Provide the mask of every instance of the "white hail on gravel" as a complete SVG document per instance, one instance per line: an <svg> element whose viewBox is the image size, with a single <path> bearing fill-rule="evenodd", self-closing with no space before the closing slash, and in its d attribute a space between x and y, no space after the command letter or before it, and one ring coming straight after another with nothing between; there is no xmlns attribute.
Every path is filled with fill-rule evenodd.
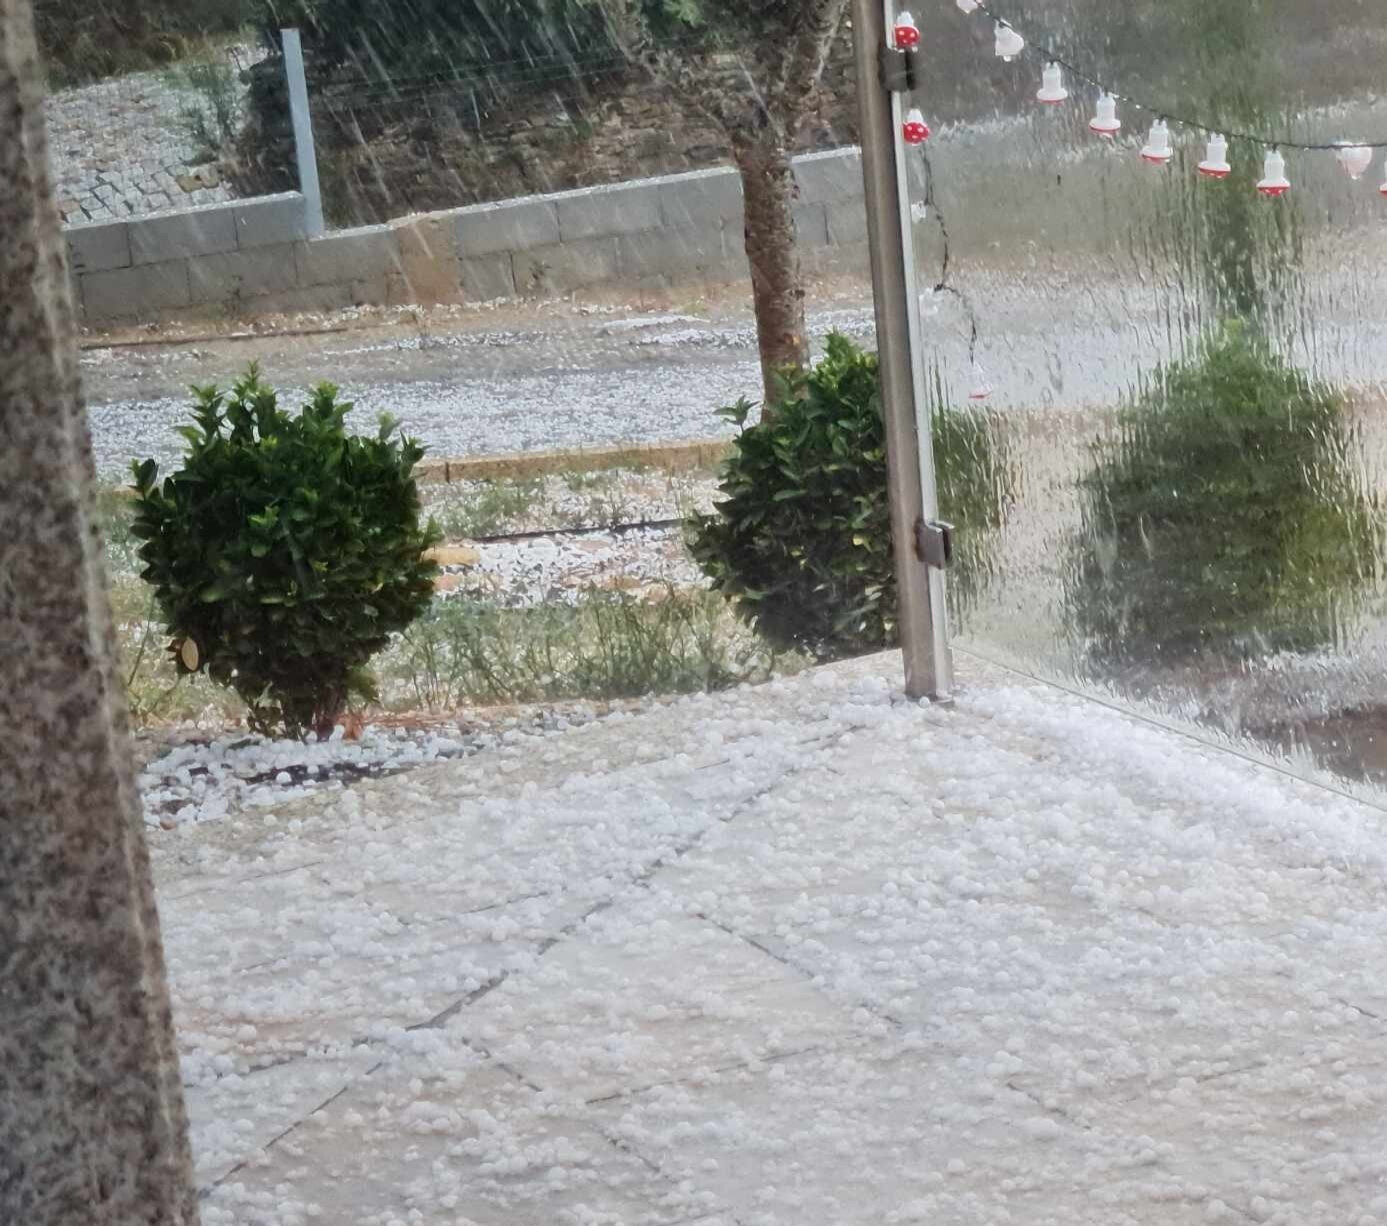
<svg viewBox="0 0 1387 1226"><path fill-rule="evenodd" d="M219 819L242 812L262 810L324 790L338 790L357 779L387 774L476 751L498 743L500 734L490 730L451 737L429 729L380 728L368 725L358 740L346 740L341 726L327 740L270 739L241 732L224 735L209 742L192 742L175 746L147 763L139 777L147 825L167 828Z"/></svg>
<svg viewBox="0 0 1387 1226"><path fill-rule="evenodd" d="M706 579L684 550L679 528L584 535L580 537L543 537L511 542L490 542L479 545L480 562L461 571L459 583L450 595L484 595L508 607L528 607L555 602L576 604L590 588L621 590L671 586L682 588L705 585Z"/></svg>

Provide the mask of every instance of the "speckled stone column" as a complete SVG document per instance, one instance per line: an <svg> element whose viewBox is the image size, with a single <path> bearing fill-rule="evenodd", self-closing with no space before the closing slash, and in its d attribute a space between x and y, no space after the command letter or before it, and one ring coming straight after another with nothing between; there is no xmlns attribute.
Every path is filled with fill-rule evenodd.
<svg viewBox="0 0 1387 1226"><path fill-rule="evenodd" d="M40 85L29 0L0 0L0 1223L4 1226L189 1226L198 1220L158 923L133 776L126 711L113 667L114 646L103 559L93 520L91 446L79 392L67 276L47 164Z"/></svg>

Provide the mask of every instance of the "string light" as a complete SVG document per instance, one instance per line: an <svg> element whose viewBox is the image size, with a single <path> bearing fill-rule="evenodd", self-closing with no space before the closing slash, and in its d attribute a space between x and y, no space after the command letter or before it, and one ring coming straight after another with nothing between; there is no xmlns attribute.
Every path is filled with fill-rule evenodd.
<svg viewBox="0 0 1387 1226"><path fill-rule="evenodd" d="M1173 155L1169 139L1168 124L1162 119L1157 119L1151 126L1146 144L1139 153L1142 159L1150 163L1161 165L1168 164Z"/></svg>
<svg viewBox="0 0 1387 1226"><path fill-rule="evenodd" d="M994 390L993 386L978 362L974 360L971 367L970 389L968 395L969 400L977 402L986 400L991 396Z"/></svg>
<svg viewBox="0 0 1387 1226"><path fill-rule="evenodd" d="M1022 47L1028 47L1046 62L1100 91L1100 117L1104 109L1104 98L1119 98L1131 107L1165 119L1166 124L1192 129L1211 137L1208 147L1214 146L1214 140L1228 141L1239 140L1271 150L1332 151L1337 154L1349 147L1371 151L1387 147L1387 140L1358 141L1351 146L1345 141L1308 141L1286 140L1256 132L1239 132L1218 129L1215 125L1192 116L1174 114L1169 110L1117 92L1108 83L1077 67L1050 44L1015 31ZM981 0L956 0L962 12L980 12L998 25L1014 29L1009 19ZM1090 127L1101 136L1111 136L1121 128L1104 129L1090 123ZM1226 165L1226 152L1223 158L1208 157L1204 160L1212 165ZM1226 172L1207 171L1208 178L1223 178Z"/></svg>
<svg viewBox="0 0 1387 1226"><path fill-rule="evenodd" d="M1069 97L1069 91L1064 87L1062 69L1057 63L1048 63L1043 71L1042 78L1042 86L1036 95L1037 100L1048 105L1056 105L1061 103Z"/></svg>
<svg viewBox="0 0 1387 1226"><path fill-rule="evenodd" d="M1023 51L1026 45L1025 40L1017 31L1006 22L998 21L995 27L995 37L994 44L995 54L1005 62L1009 62Z"/></svg>
<svg viewBox="0 0 1387 1226"><path fill-rule="evenodd" d="M1094 118L1090 122L1089 126L1092 131L1103 138L1111 140L1121 128L1121 123L1116 114L1117 97L1105 91L1099 98Z"/></svg>
<svg viewBox="0 0 1387 1226"><path fill-rule="evenodd" d="M1208 141L1205 159L1198 163L1197 169L1201 175L1209 178L1220 179L1226 178L1231 172L1231 166L1227 159L1227 141L1222 134L1214 133Z"/></svg>
<svg viewBox="0 0 1387 1226"><path fill-rule="evenodd" d="M1387 140L1360 142L1307 142L1286 140L1255 132L1223 130L1198 118L1176 114L1115 91L1111 86L1065 59L1051 44L1027 39L1012 23L981 0L954 0L958 9L966 16L979 12L994 22L995 55L1008 62L1028 50L1044 59L1041 87L1034 96L1039 103L1056 106L1071 97L1064 79L1065 73L1100 92L1089 128L1098 136L1112 141L1123 127L1117 112L1119 97L1130 106L1155 116L1140 154L1148 163L1164 165L1172 161L1171 124L1203 133L1207 138L1205 156L1197 165L1198 174L1209 179L1227 179L1232 169L1228 156L1230 139L1265 148L1263 173L1255 188L1265 197L1279 198L1291 190L1282 148L1309 152L1332 151L1349 178L1359 180L1372 164L1376 150L1387 149ZM948 234L942 215L936 212L945 242L943 266L934 293L953 293L963 302L971 320L969 358L972 371L969 400L985 400L994 390L976 360L977 322L965 296L948 281ZM912 107L902 124L902 138L910 145L922 145L931 135L920 108ZM899 50L919 46L920 34L910 13L902 10L893 29L894 44ZM1377 190L1387 199L1387 176Z"/></svg>
<svg viewBox="0 0 1387 1226"><path fill-rule="evenodd" d="M1347 144L1338 150L1337 158L1341 166L1353 181L1359 180L1372 164L1374 153L1368 146Z"/></svg>
<svg viewBox="0 0 1387 1226"><path fill-rule="evenodd" d="M1267 152L1264 162L1263 178L1256 184L1258 192L1269 197L1278 197L1287 193L1291 186L1286 174L1285 159L1278 149L1273 148Z"/></svg>
<svg viewBox="0 0 1387 1226"><path fill-rule="evenodd" d="M913 107L907 112L902 125L902 138L906 144L914 146L922 144L931 136L931 131L919 107Z"/></svg>
<svg viewBox="0 0 1387 1226"><path fill-rule="evenodd" d="M920 31L909 11L905 10L900 13L895 22L893 29L893 34L896 50L908 50L917 48L920 43Z"/></svg>

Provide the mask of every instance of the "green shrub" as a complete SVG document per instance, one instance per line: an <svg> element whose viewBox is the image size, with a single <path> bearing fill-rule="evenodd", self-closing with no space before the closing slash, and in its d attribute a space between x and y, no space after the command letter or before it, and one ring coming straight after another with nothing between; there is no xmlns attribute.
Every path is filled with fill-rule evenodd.
<svg viewBox="0 0 1387 1226"><path fill-rule="evenodd" d="M283 412L253 366L227 395L212 387L196 389L195 424L179 430L190 444L181 469L159 484L154 460L135 464L136 514L132 529L167 627L180 671L207 671L214 681L232 687L248 706L253 729L328 733L352 696L372 698L375 690L365 663L430 604L435 566L422 555L438 538L433 524L421 525L419 494L411 470L424 451L410 438L392 438L396 424L383 416L376 437L348 436L343 420L352 405L338 402L335 387L322 383L297 418Z"/></svg>
<svg viewBox="0 0 1387 1226"><path fill-rule="evenodd" d="M1202 341L1191 356L1158 369L1121 408L1117 440L1095 444L1095 463L1081 482L1083 525L1067 580L1071 622L1096 658L1114 660L1183 659L1201 651L1234 658L1316 647L1332 637L1337 608L1374 574L1382 534L1377 508L1361 493L1351 470L1352 433L1342 395L1291 366L1245 327L1232 324Z"/></svg>
<svg viewBox="0 0 1387 1226"><path fill-rule="evenodd" d="M774 645L801 648L822 659L886 648L896 641L896 588L887 492L887 472L876 358L837 333L828 337L826 357L809 371L794 376L766 422L744 426L751 405L744 400L719 412L743 426L719 486L723 497L712 514L690 521L690 552L713 582ZM984 580L991 535L1001 524L1010 471L1005 455L981 413L946 408L943 387L936 380L932 416L941 513L957 526L956 559L950 578L957 598L966 604Z"/></svg>

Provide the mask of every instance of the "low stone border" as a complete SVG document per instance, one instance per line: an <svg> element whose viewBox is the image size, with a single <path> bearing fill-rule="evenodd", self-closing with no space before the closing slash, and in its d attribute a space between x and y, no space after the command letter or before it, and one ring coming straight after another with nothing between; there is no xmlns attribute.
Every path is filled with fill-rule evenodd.
<svg viewBox="0 0 1387 1226"><path fill-rule="evenodd" d="M523 478L558 473L599 471L616 468L655 468L674 473L716 466L726 458L730 449L730 440L716 438L656 444L636 444L569 451L553 450L423 460L415 468L416 479L422 486L470 481ZM119 496L134 497L134 492L129 485L123 483L115 488Z"/></svg>
<svg viewBox="0 0 1387 1226"><path fill-rule="evenodd" d="M636 444L575 450L548 450L458 458L426 459L416 466L416 478L422 484L444 484L467 481L530 477L560 472L588 472L614 468L645 467L679 471L715 466L725 460L731 444L726 438L706 439L652 444Z"/></svg>

